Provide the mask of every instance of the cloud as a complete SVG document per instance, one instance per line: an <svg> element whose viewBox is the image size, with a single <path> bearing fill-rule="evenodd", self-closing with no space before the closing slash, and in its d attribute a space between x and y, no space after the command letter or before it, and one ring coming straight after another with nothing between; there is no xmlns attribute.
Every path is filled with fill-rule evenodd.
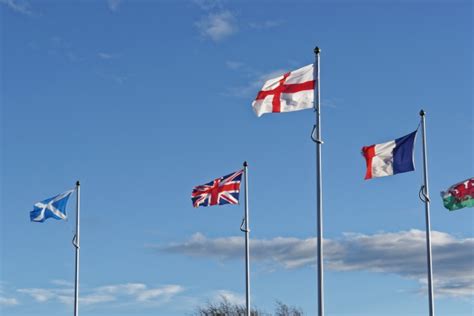
<svg viewBox="0 0 474 316"><path fill-rule="evenodd" d="M276 27L281 25L282 23L281 21L273 20L266 20L268 21L258 22L252 22L248 24L251 29L258 29L256 30L268 29Z"/></svg>
<svg viewBox="0 0 474 316"><path fill-rule="evenodd" d="M202 36L206 38L209 38L216 42L220 41L230 36L238 31L238 29L234 15L229 11L228 10L215 13L210 13L197 22L195 24L199 31Z"/></svg>
<svg viewBox="0 0 474 316"><path fill-rule="evenodd" d="M129 78L125 75L120 74L112 73L97 71L96 74L105 79L110 80L120 85L125 83L128 79Z"/></svg>
<svg viewBox="0 0 474 316"><path fill-rule="evenodd" d="M27 15L32 15L34 14L31 8L31 6L28 1L22 0L0 0L0 4L6 5L6 6L10 8L16 12Z"/></svg>
<svg viewBox="0 0 474 316"><path fill-rule="evenodd" d="M213 300L216 301L220 301L224 299L230 303L236 305L241 305L245 304L245 297L241 295L231 291L225 290L219 290L215 292Z"/></svg>
<svg viewBox="0 0 474 316"><path fill-rule="evenodd" d="M346 234L340 239L324 239L325 264L327 269L335 271L367 271L383 273L392 273L407 278L416 280L423 286L426 279L426 251L425 232L418 230L411 230L392 233L380 233L371 235L359 234ZM433 268L435 281L435 289L438 295L445 296L471 296L474 292L474 238L456 238L449 234L441 232L433 231L432 236ZM271 239L251 240L251 260L267 263L289 269L315 266L316 238L301 239L290 237L278 237ZM159 251L196 257L213 258L219 260L231 260L241 258L244 241L242 237L230 237L210 239L197 232L187 242L171 244L167 246L156 246Z"/></svg>
<svg viewBox="0 0 474 316"><path fill-rule="evenodd" d="M0 297L0 306L12 306L19 305L19 303L17 299L13 298L9 298L1 296Z"/></svg>
<svg viewBox="0 0 474 316"><path fill-rule="evenodd" d="M123 284L116 284L101 286L89 289L85 288L81 288L81 304L86 305L94 305L116 301L142 304L146 302L151 303L161 303L169 300L176 295L184 291L183 287L179 285L165 285L158 287L151 287L142 283L125 283ZM32 297L37 303L58 302L68 305L73 304L74 298L74 293L73 289L68 283L54 281L52 283L60 286L59 287L45 288L28 288L18 289L17 292Z"/></svg>
<svg viewBox="0 0 474 316"><path fill-rule="evenodd" d="M148 301L150 301L157 298L163 298L167 300L173 296L183 291L182 287L178 285L170 285L159 288L145 290L140 292L137 296L137 300L141 302Z"/></svg>
<svg viewBox="0 0 474 316"><path fill-rule="evenodd" d="M233 70L238 70L244 72L247 76L251 77L248 83L244 85L233 87L229 87L223 94L227 96L238 97L247 97L256 96L257 92L262 88L264 83L269 79L277 77L283 75L286 71L283 69L277 69L263 73L259 73L248 67L244 64L233 61L229 61L225 63L227 67Z"/></svg>
<svg viewBox="0 0 474 316"><path fill-rule="evenodd" d="M119 7L121 3L121 0L107 0L107 4L109 9L114 12L118 11Z"/></svg>
<svg viewBox="0 0 474 316"><path fill-rule="evenodd" d="M236 61L227 61L226 64L227 67L232 70L237 70L241 69L244 65L244 63Z"/></svg>
<svg viewBox="0 0 474 316"><path fill-rule="evenodd" d="M57 280L52 280L51 283L52 284L60 286L71 287L75 286L74 285L74 283L66 280L56 279Z"/></svg>
<svg viewBox="0 0 474 316"><path fill-rule="evenodd" d="M194 0L193 2L203 10L208 11L216 9L222 9L223 5L223 4L221 0Z"/></svg>
<svg viewBox="0 0 474 316"><path fill-rule="evenodd" d="M108 53L100 52L97 55L98 57L102 59L107 60L114 58L114 55Z"/></svg>
<svg viewBox="0 0 474 316"><path fill-rule="evenodd" d="M102 286L96 289L98 292L103 293L118 294L122 294L133 295L141 291L143 291L147 289L147 285L140 283L128 283L124 284L112 285Z"/></svg>
<svg viewBox="0 0 474 316"><path fill-rule="evenodd" d="M54 36L50 38L49 44L48 54L62 57L73 63L76 63L84 61L84 57L80 56L77 51L70 42L58 36Z"/></svg>

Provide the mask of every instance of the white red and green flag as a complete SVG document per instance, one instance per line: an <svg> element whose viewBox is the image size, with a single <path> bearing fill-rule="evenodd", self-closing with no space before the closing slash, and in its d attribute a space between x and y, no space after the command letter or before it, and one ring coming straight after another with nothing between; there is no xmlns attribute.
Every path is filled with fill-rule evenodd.
<svg viewBox="0 0 474 316"><path fill-rule="evenodd" d="M258 117L266 113L275 113L296 111L311 108L313 108L315 82L314 63L284 74L280 76L266 81L263 87L258 93L256 98L251 105Z"/></svg>
<svg viewBox="0 0 474 316"><path fill-rule="evenodd" d="M445 191L441 192L441 195L443 199L443 203L446 208L451 211L457 210L466 207L474 207L474 177L453 185Z"/></svg>

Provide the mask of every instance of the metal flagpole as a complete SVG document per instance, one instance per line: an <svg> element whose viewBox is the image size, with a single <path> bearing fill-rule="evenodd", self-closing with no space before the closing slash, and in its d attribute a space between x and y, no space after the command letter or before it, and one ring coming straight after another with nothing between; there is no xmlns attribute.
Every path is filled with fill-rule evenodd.
<svg viewBox="0 0 474 316"><path fill-rule="evenodd" d="M241 231L245 232L245 249L246 271L246 316L251 316L250 297L250 266L249 243L249 236L250 228L249 230L248 211L248 165L246 161L243 163L244 169L244 179L245 185L244 198L245 210L244 221L241 226ZM245 221L245 229L242 228Z"/></svg>
<svg viewBox="0 0 474 316"><path fill-rule="evenodd" d="M79 267L80 245L80 183L78 180L76 183L76 233L74 237L73 244L75 248L75 286L74 307L74 316L79 316Z"/></svg>
<svg viewBox="0 0 474 316"><path fill-rule="evenodd" d="M316 59L315 62L315 74L316 80L315 101L316 123L313 130L316 129L316 139L312 134L312 138L316 145L317 181L317 249L318 283L318 316L324 316L324 311L323 264L323 219L322 196L322 168L321 149L323 142L321 139L321 121L320 114L321 116L320 103L320 48L316 47L314 51Z"/></svg>
<svg viewBox="0 0 474 316"><path fill-rule="evenodd" d="M422 199L425 204L426 231L427 253L428 280L429 309L429 315L434 316L434 303L433 282L432 263L431 240L430 210L430 200L429 195L428 176L427 153L426 138L425 113L423 109L420 112L422 128L423 152L423 163L424 181L424 185L421 187L420 192L422 195Z"/></svg>

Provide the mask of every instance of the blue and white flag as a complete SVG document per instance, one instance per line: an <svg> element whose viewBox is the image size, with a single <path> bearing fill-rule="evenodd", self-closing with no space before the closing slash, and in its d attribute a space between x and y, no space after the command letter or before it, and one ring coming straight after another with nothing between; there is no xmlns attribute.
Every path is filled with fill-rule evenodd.
<svg viewBox="0 0 474 316"><path fill-rule="evenodd" d="M67 202L70 196L76 189L73 189L60 194L51 198L39 202L34 205L34 210L30 212L30 217L31 221L36 222L43 222L49 218L53 218L59 220L63 220L67 219L66 210Z"/></svg>

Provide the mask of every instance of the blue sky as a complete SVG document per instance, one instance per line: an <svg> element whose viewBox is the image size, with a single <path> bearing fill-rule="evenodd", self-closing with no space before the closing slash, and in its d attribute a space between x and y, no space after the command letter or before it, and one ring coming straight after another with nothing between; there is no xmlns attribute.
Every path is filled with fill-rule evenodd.
<svg viewBox="0 0 474 316"><path fill-rule="evenodd" d="M252 301L255 306L271 312L277 299L302 308L308 316L316 314L315 238L316 233L315 144L309 139L315 116L312 110L256 117L250 105L265 79L314 62L313 46L321 46L321 79L323 152L326 315L426 315L428 310L424 233L424 208L417 195L422 182L421 137L417 139L415 156L417 171L364 182L365 163L360 153L361 146L393 140L417 129L420 108L426 109L432 216L436 315L473 315L474 270L473 209L448 212L442 205L438 192L473 175L472 3L468 1L216 1L46 1L0 0L1 76L0 314L7 316L52 316L72 313L74 198L68 208L71 219L66 222L50 220L42 224L28 222L33 203L70 189L78 178L82 183L81 278L81 316L144 315L187 315L197 306L224 296L234 302L243 302L245 290L243 236L239 229L243 211L242 205L193 209L189 198L193 187L241 168L243 160L249 161Z"/></svg>

